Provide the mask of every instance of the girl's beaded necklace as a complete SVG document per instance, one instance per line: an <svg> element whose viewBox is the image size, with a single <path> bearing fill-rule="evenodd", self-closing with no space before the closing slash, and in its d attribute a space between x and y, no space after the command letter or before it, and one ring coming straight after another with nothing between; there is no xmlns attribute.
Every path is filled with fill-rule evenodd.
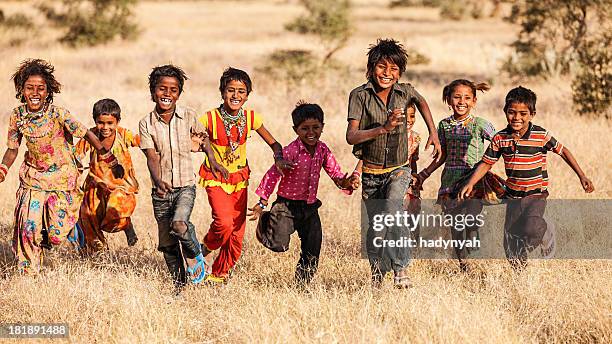
<svg viewBox="0 0 612 344"><path fill-rule="evenodd" d="M245 130L246 126L246 117L242 108L240 108L236 115L231 115L223 108L223 104L219 108L220 115L223 121L225 132L229 142L230 150L226 150L225 159L230 163L239 158L235 153L239 146L239 141L243 134ZM239 134L236 140L232 140L231 132L232 126L236 126Z"/></svg>
<svg viewBox="0 0 612 344"><path fill-rule="evenodd" d="M452 115L450 119L450 124L453 126L457 126L461 125L461 126L465 127L470 123L473 118L473 116L474 115L470 114L468 116L463 119L459 120L456 120Z"/></svg>

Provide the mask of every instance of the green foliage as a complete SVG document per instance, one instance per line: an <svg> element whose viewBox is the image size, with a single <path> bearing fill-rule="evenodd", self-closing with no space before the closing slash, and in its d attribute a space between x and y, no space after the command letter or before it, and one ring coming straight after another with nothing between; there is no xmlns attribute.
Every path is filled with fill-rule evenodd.
<svg viewBox="0 0 612 344"><path fill-rule="evenodd" d="M612 32L612 12L610 0L547 0L533 1L521 0L514 5L508 20L517 22L521 27L518 38L512 45L514 52L503 65L503 69L512 76L529 76L546 78L555 75L570 75L575 78L572 83L574 103L581 112L600 112L609 107L612 101L610 95L610 32Z"/></svg>
<svg viewBox="0 0 612 344"><path fill-rule="evenodd" d="M440 6L440 17L445 19L456 20L461 20L470 17L475 19L479 19L483 16L482 9L482 1L464 0L464 1L442 0Z"/></svg>
<svg viewBox="0 0 612 344"><path fill-rule="evenodd" d="M609 46L612 46L612 32L608 31L603 34L603 39L595 41L587 41L580 52L578 58L579 70L574 77L572 84L573 100L579 112L584 113L602 114L607 117L611 117L612 115L609 110L612 103L612 51Z"/></svg>
<svg viewBox="0 0 612 344"><path fill-rule="evenodd" d="M133 39L137 37L139 33L137 25L132 22L132 9L138 0L63 0L63 10L59 12L53 7L46 4L40 4L38 8L44 13L46 17L56 25L67 29L66 34L59 40L62 42L74 47L79 46L92 46L108 42L118 37L122 39Z"/></svg>
<svg viewBox="0 0 612 344"><path fill-rule="evenodd" d="M270 79L286 85L288 89L305 84L313 84L330 72L342 73L343 72L348 72L348 68L345 65L334 59L328 60L324 63L314 54L310 51L304 50L277 50L265 58L265 62L256 71L263 73Z"/></svg>
<svg viewBox="0 0 612 344"><path fill-rule="evenodd" d="M17 28L15 27L24 28L28 28L33 26L33 22L31 18L21 13L16 13L10 16L6 17L1 9L0 11L0 25L4 27L11 28Z"/></svg>
<svg viewBox="0 0 612 344"><path fill-rule="evenodd" d="M351 31L349 16L350 8L350 2L347 0L300 0L307 11L307 14L300 16L285 26L288 31L295 32L302 34L312 34L318 36L327 51L324 61L331 59L332 55L344 46L350 37Z"/></svg>

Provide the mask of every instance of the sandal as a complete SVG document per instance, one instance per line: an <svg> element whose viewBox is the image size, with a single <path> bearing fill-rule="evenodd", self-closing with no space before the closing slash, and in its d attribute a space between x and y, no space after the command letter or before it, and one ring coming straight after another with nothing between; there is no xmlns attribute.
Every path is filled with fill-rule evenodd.
<svg viewBox="0 0 612 344"><path fill-rule="evenodd" d="M207 276L206 267L202 254L199 254L199 255L195 257L196 261L196 264L192 267L187 267L187 271L189 274L191 278L192 283L194 284L198 284L205 280ZM197 272L198 268L200 268L200 272L199 275L195 276L196 270Z"/></svg>
<svg viewBox="0 0 612 344"><path fill-rule="evenodd" d="M547 225L547 229L544 235L545 238L548 233L549 237L548 242L542 242L541 247L541 252L542 258L546 259L550 259L554 257L556 250L556 229L553 223L545 219Z"/></svg>
<svg viewBox="0 0 612 344"><path fill-rule="evenodd" d="M399 289L411 288L413 286L409 276L407 275L405 270L402 270L398 272L395 272L394 281L394 287L398 288Z"/></svg>

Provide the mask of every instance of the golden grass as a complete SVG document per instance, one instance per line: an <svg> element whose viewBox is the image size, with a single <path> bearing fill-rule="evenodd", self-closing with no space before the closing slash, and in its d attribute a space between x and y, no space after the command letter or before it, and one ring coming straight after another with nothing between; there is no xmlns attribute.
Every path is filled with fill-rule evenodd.
<svg viewBox="0 0 612 344"><path fill-rule="evenodd" d="M171 286L161 254L155 251L157 236L152 214L148 174L142 154L135 150L133 155L141 187L134 221L140 240L135 248L127 248L123 234L108 235L112 251L83 261L63 247L47 257L47 270L37 279L15 275L10 247L14 193L18 187L17 167L13 167L6 181L1 184L0 231L2 273L0 281L0 322L69 322L72 342L129 343L232 342L467 342L612 342L612 264L607 260L532 261L524 273L514 274L504 260L477 261L474 274L460 274L453 260L417 261L409 267L415 288L399 292L387 286L377 293L370 290L368 264L359 257L359 196L347 197L339 193L327 178L322 178L319 195L324 204L320 211L324 227L324 240L319 273L308 292L290 286L299 251L297 237L286 254L274 254L261 247L254 238L254 224L248 223L244 253L228 286L188 288L179 300L171 297ZM406 78L428 99L436 122L449 114L439 99L443 85L458 76L493 82L493 90L480 96L476 113L491 120L499 129L504 125L503 96L513 85L497 71L517 28L495 20L455 22L440 21L435 11L428 9L386 9L383 1L359 1L353 13L356 26L351 40L336 56L350 67L349 76L328 75L315 85L305 85L289 90L254 70L271 50L286 48L316 49L316 39L284 32L283 24L302 11L294 3L278 1L240 2L203 1L199 2L146 2L138 5L138 21L145 30L137 42L116 42L100 47L71 50L52 42L59 32L39 30L28 37L22 46L0 50L0 99L2 103L0 133L5 133L9 110L17 104L9 77L22 59L36 57L51 60L64 87L55 103L69 108L82 122L92 125L91 105L103 96L117 99L124 112L123 126L136 130L138 120L152 108L145 77L153 66L170 62L182 66L190 77L180 102L202 111L219 104L218 79L224 67L231 65L252 72L255 89L247 105L263 113L266 125L282 144L293 140L289 112L300 97L321 104L326 113L325 139L347 171L356 163L344 138L348 91L363 82L366 47L378 37L393 37L431 57L431 65L411 68ZM581 118L572 112L569 82L563 79L544 82L526 81L522 84L535 90L539 98L536 122L547 128L572 151L598 189L593 195L584 195L573 172L557 157L550 157L551 198L608 198L612 195L608 149L610 121ZM261 139L254 137L249 146L253 190L272 161L272 155ZM192 220L201 239L210 223L210 212L204 191L199 190ZM431 199L437 192L439 171L427 182L424 196ZM6 14L30 8L31 2L2 3ZM0 42L4 45L15 33L1 33ZM415 130L426 134L421 120ZM572 228L559 228L562 236ZM425 153L420 164L429 163Z"/></svg>

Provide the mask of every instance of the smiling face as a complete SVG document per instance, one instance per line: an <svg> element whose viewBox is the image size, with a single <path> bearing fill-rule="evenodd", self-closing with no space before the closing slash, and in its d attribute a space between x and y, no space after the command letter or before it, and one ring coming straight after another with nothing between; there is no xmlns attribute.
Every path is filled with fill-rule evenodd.
<svg viewBox="0 0 612 344"><path fill-rule="evenodd" d="M244 82L235 80L229 81L222 94L222 98L224 102L223 106L225 110L229 113L233 115L237 114L240 109L243 105L248 99L248 92L247 87Z"/></svg>
<svg viewBox="0 0 612 344"><path fill-rule="evenodd" d="M457 119L462 119L468 115L469 115L472 109L476 103L476 98L472 90L469 86L463 85L457 85L454 89L450 96L449 104L454 113L454 117Z"/></svg>
<svg viewBox="0 0 612 344"><path fill-rule="evenodd" d="M179 98L180 94L180 88L178 80L174 77L163 76L156 85L153 98L156 103L156 111L160 114L164 113L173 112L176 106L176 103Z"/></svg>
<svg viewBox="0 0 612 344"><path fill-rule="evenodd" d="M410 106L406 108L406 114L407 128L411 130L416 120L416 111L414 106Z"/></svg>
<svg viewBox="0 0 612 344"><path fill-rule="evenodd" d="M508 106L506 112L506 116L508 123L510 127L513 131L521 136L526 132L529 127L529 124L535 115L535 111L533 112L530 111L527 104L523 103L514 102Z"/></svg>
<svg viewBox="0 0 612 344"><path fill-rule="evenodd" d="M114 136L118 123L116 117L111 114L102 113L95 120L97 129L100 134L101 138L108 138Z"/></svg>
<svg viewBox="0 0 612 344"><path fill-rule="evenodd" d="M388 59L382 59L376 63L372 72L372 77L373 81L377 83L381 88L386 89L390 87L398 81L400 77L400 68L392 61Z"/></svg>
<svg viewBox="0 0 612 344"><path fill-rule="evenodd" d="M32 75L25 81L23 91L23 95L25 99L28 110L34 112L41 110L43 107L48 95L47 84L43 77L39 75Z"/></svg>
<svg viewBox="0 0 612 344"><path fill-rule="evenodd" d="M314 148L319 140L323 129L324 125L321 121L317 119L310 118L305 120L296 127L294 129L299 138L304 144L307 147Z"/></svg>

